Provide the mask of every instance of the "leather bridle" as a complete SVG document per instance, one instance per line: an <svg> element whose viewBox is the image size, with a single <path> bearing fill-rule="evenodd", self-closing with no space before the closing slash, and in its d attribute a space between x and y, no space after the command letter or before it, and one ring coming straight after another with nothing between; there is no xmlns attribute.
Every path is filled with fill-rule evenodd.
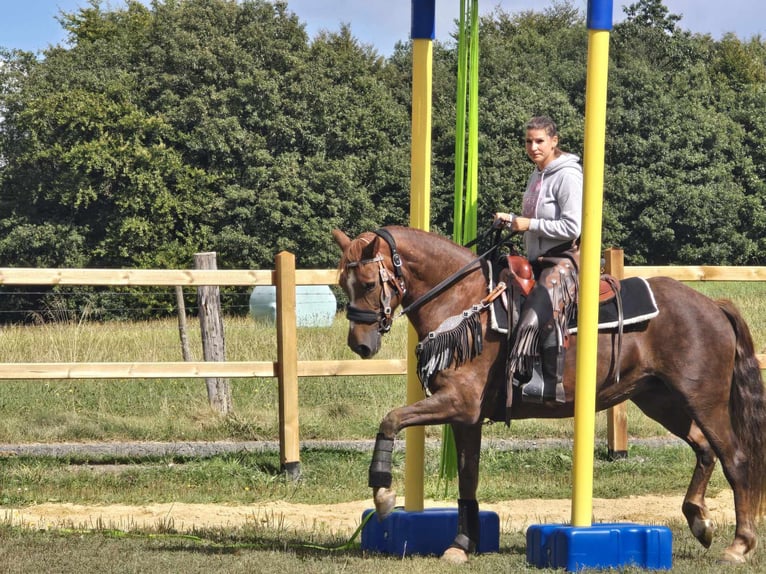
<svg viewBox="0 0 766 574"><path fill-rule="evenodd" d="M356 261L351 261L346 264L346 269L377 263L379 268L378 275L381 287L380 300L381 306L377 311L361 309L352 305L348 305L346 314L349 321L365 324L378 324L378 332L382 334L389 331L394 319L391 301L394 291L398 294L401 300L406 292L404 280L401 275L397 278L395 274L388 270L384 264L384 256L378 252L373 258ZM401 268L401 261L394 248L391 252L395 254L394 265L398 259Z"/></svg>
<svg viewBox="0 0 766 574"><path fill-rule="evenodd" d="M381 286L381 307L377 311L361 309L352 305L348 305L346 314L349 321L365 324L378 324L378 331L381 335L390 331L393 320L421 306L458 281L465 275L480 267L490 254L509 241L513 234L502 240L497 229L492 227L480 239L486 239L491 232L496 233L495 241L489 249L432 288L394 316L391 303L392 293L391 286L399 294L401 304L407 291L402 271L402 262L396 247L395 239L386 228L380 228L373 233L385 240L391 250L391 258L394 268L393 272L385 268L383 255L379 252L373 258L347 262L345 268L349 269L375 263L379 265L379 278ZM468 244L476 243L479 238Z"/></svg>

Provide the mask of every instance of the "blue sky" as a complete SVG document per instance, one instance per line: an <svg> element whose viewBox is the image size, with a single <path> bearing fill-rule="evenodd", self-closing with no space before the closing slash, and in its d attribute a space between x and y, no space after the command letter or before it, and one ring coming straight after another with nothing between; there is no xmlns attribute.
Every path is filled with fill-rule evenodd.
<svg viewBox="0 0 766 574"><path fill-rule="evenodd" d="M338 29L341 23L350 23L352 32L361 42L372 45L384 56L390 55L396 42L409 39L411 16L411 0L288 0L288 7L299 16L311 38L321 29L333 31ZM3 9L0 18L0 47L37 51L64 41L65 35L55 16L62 10L69 12L88 5L87 0L1 0ZM725 32L733 32L743 40L759 33L766 40L766 3L762 0L664 0L671 13L683 15L680 26L693 32L708 33L719 39ZM459 9L459 0L436 0L436 33L439 40L449 41ZM552 4L549 0L479 0L481 12L489 12L498 6L510 13L528 9L541 10ZM613 0L615 23L624 18L622 6L631 4L635 0ZM124 5L121 0L109 0L103 4L119 7ZM585 13L587 0L575 0L575 4Z"/></svg>

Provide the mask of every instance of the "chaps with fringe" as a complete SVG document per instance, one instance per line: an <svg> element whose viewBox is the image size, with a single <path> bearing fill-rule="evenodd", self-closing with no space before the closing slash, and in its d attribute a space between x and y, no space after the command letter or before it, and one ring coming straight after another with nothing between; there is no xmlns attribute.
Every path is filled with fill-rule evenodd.
<svg viewBox="0 0 766 574"><path fill-rule="evenodd" d="M514 373L524 375L531 373L535 361L540 355L539 345L540 329L549 321L553 321L558 334L559 345L566 347L568 324L576 308L578 285L577 270L568 259L563 259L550 268L545 279L541 278L537 288L545 288L550 296L553 312L553 316L549 318L540 317L540 324L521 324L518 329L508 358L507 369L507 374L510 380Z"/></svg>
<svg viewBox="0 0 766 574"><path fill-rule="evenodd" d="M461 314L447 318L436 330L429 333L426 339L418 343L416 348L417 364L417 374L423 387L426 392L433 376L440 371L447 368L454 363L455 369L482 353L483 344L480 314L483 308L477 305Z"/></svg>

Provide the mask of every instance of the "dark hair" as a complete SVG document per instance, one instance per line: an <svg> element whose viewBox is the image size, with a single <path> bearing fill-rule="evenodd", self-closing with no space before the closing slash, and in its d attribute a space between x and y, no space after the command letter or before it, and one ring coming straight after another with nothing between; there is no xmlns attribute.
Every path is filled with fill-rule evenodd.
<svg viewBox="0 0 766 574"><path fill-rule="evenodd" d="M558 136L557 126L551 118L547 116L534 116L526 123L526 130L536 130L540 129L545 130L546 134L550 137Z"/></svg>
<svg viewBox="0 0 766 574"><path fill-rule="evenodd" d="M544 130L547 136L552 138L554 137L558 137L558 131L555 122L548 116L541 115L532 117L526 124L526 130ZM562 155L563 151L556 145L553 150L554 157L558 158Z"/></svg>

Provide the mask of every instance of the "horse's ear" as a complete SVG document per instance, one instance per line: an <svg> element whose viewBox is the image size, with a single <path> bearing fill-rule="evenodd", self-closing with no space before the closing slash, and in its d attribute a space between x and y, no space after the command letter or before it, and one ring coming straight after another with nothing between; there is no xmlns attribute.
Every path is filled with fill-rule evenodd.
<svg viewBox="0 0 766 574"><path fill-rule="evenodd" d="M352 240L342 231L338 229L333 229L332 234L333 238L339 247L345 252Z"/></svg>

